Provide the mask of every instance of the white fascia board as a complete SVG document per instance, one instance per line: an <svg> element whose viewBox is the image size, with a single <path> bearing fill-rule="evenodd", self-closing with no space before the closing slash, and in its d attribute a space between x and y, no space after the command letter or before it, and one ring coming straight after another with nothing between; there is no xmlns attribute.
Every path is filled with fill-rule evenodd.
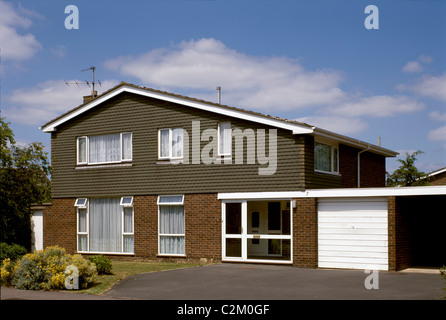
<svg viewBox="0 0 446 320"><path fill-rule="evenodd" d="M94 100L90 103L88 103L81 108L79 108L79 109L69 113L63 117L48 125L41 128L42 132L54 132L59 125L83 113L113 97L125 91L125 87L122 87Z"/></svg>
<svg viewBox="0 0 446 320"><path fill-rule="evenodd" d="M446 168L442 168L444 169L440 169L435 171L430 172L427 176L434 176L438 174L440 174L444 172L446 172Z"/></svg>
<svg viewBox="0 0 446 320"><path fill-rule="evenodd" d="M313 132L313 128L308 127L284 121L247 113L240 111L227 109L197 101L193 101L185 98L176 97L166 94L150 91L141 88L137 88L129 86L123 86L109 93L87 104L81 108L71 113L49 125L42 128L43 132L50 132L55 131L57 126L75 117L105 101L123 92L127 92L148 97L179 104L184 105L206 111L255 122L292 131L295 134L308 134Z"/></svg>
<svg viewBox="0 0 446 320"><path fill-rule="evenodd" d="M394 187L372 188L354 188L332 189L308 189L304 191L265 192L251 192L229 193L218 193L218 200L250 200L273 199L313 198L332 198L355 197L376 197L399 196L411 196L434 195L446 195L446 186L422 186L418 187Z"/></svg>
<svg viewBox="0 0 446 320"><path fill-rule="evenodd" d="M323 137L336 140L336 141L365 150L369 150L369 151L389 157L395 157L400 153L378 146L362 141L345 136L339 134L315 127L314 130L314 135L316 136Z"/></svg>
<svg viewBox="0 0 446 320"><path fill-rule="evenodd" d="M276 199L290 199L298 197L305 197L305 191L285 191L283 192L250 192L228 193L218 193L217 198L219 200L255 200Z"/></svg>

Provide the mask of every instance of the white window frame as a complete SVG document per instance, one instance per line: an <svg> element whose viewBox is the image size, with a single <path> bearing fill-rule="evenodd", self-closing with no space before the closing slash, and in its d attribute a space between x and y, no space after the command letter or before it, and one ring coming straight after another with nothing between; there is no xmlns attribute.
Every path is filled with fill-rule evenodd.
<svg viewBox="0 0 446 320"><path fill-rule="evenodd" d="M217 147L217 152L218 156L231 156L232 152L232 131L231 122L220 122L218 123L217 132L217 142L218 140ZM223 140L220 133L221 129L221 125L223 125L224 124L229 124L229 130L231 130L231 141L229 151L225 152L221 152L221 147Z"/></svg>
<svg viewBox="0 0 446 320"><path fill-rule="evenodd" d="M184 239L184 243L186 246L186 237L185 233L181 234L161 234L160 231L160 223L161 221L160 216L161 212L160 207L163 206L182 206L183 208L184 222L185 229L186 228L185 224L186 214L184 204L184 195L160 195L157 200L158 210L158 255L161 256L174 256L185 257L186 255L186 247L184 247L184 253L180 254L165 253L161 253L160 250L161 241L160 239L162 236L167 237L183 237ZM181 197L181 201L179 202L162 202L160 201L161 197Z"/></svg>
<svg viewBox="0 0 446 320"><path fill-rule="evenodd" d="M76 164L79 165L91 165L112 164L132 162L133 158L133 136L132 132L123 132L118 134L120 134L120 160L116 161L98 162L89 162L89 151L90 137L92 136L81 136L77 137L76 142ZM130 135L131 145L131 155L129 159L123 159L123 135ZM80 151L79 144L81 139L85 139L86 140L85 147L86 161L80 162L79 159ZM100 136L107 136L105 135L97 135Z"/></svg>
<svg viewBox="0 0 446 320"><path fill-rule="evenodd" d="M176 160L183 159L184 155L184 129L179 127L177 128L163 128L158 130L158 159L161 160ZM173 145L172 141L173 133L172 131L175 129L183 129L182 133L183 139L182 138L183 144L182 151L182 155L178 157L175 157L171 154L173 154ZM161 131L167 131L167 129L169 133L168 136L169 140L168 145L168 155L166 156L162 156L161 153Z"/></svg>
<svg viewBox="0 0 446 320"><path fill-rule="evenodd" d="M86 136L81 136L77 138L76 143L76 161L78 165L88 164L88 137ZM80 140L83 140L81 139L85 139L85 161L79 161L80 151Z"/></svg>
<svg viewBox="0 0 446 320"><path fill-rule="evenodd" d="M89 198L80 198L76 199L75 206L77 209L77 215L76 230L77 234L76 239L76 244L77 252L82 253L104 254L127 255L134 255L135 247L133 247L133 252L124 252L124 236L133 236L134 241L134 231L135 227L134 222L134 213L133 196L125 196L121 198L120 202L121 210L121 228L122 232L121 241L121 252L102 252L90 251L89 235L90 225L89 217L90 213L89 206ZM125 208L132 208L132 232L124 232L124 212ZM86 210L86 232L79 232L79 221L80 223L79 214L79 210ZM87 251L83 250L83 251L79 249L79 235L87 236ZM123 205L123 199L131 197L132 199L131 205ZM83 200L86 199L86 205L80 205L81 200Z"/></svg>
<svg viewBox="0 0 446 320"><path fill-rule="evenodd" d="M124 207L132 207L133 205L133 196L123 196L120 201L120 205ZM130 203L124 203L124 199L125 201L126 199L130 199Z"/></svg>
<svg viewBox="0 0 446 320"><path fill-rule="evenodd" d="M315 148L317 143L318 144L324 145L330 147L330 153L331 171L327 171L314 168L314 172L327 173L337 175L339 175L339 148L338 144L324 141L315 141ZM314 151L314 167L316 164L316 154ZM336 157L336 162L335 160Z"/></svg>
<svg viewBox="0 0 446 320"><path fill-rule="evenodd" d="M77 198L75 202L75 207L77 207L83 209L87 208L88 204L88 198Z"/></svg>

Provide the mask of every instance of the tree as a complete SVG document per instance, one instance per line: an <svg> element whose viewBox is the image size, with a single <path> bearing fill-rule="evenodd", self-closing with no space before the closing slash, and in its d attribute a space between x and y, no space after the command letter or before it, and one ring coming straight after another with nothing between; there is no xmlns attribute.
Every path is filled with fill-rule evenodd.
<svg viewBox="0 0 446 320"><path fill-rule="evenodd" d="M5 118L0 118L0 132L1 152L0 159L1 163L0 172L0 206L1 210L0 223L0 242L13 243L19 244L29 249L31 242L31 229L30 220L32 212L30 208L33 203L42 203L51 199L51 180L50 182L51 168L48 158L48 154L44 150L42 143L32 143L26 147L17 146L15 141L13 131L9 128L10 122L5 122Z"/></svg>
<svg viewBox="0 0 446 320"><path fill-rule="evenodd" d="M387 186L395 187L396 186L416 186L429 185L429 180L424 172L420 171L416 168L415 163L419 154L424 153L419 150L412 153L406 153L406 159L397 159L401 164L399 168L395 170L392 174L387 173Z"/></svg>

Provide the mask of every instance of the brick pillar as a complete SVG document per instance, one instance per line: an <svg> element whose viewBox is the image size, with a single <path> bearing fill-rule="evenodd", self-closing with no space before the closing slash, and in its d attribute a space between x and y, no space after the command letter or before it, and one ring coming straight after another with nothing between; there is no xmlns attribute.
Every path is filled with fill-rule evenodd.
<svg viewBox="0 0 446 320"><path fill-rule="evenodd" d="M407 210L404 209L404 199L394 197L388 197L388 252L389 270L394 271L401 270L410 267L411 263L410 245L409 238L409 223L407 214Z"/></svg>
<svg viewBox="0 0 446 320"><path fill-rule="evenodd" d="M221 201L217 199L217 194L185 194L185 201L186 253L188 258L206 258L215 261L221 260L221 244L222 240L221 219Z"/></svg>
<svg viewBox="0 0 446 320"><path fill-rule="evenodd" d="M317 198L304 198L302 199L296 199L296 207L293 211L293 265L297 267L306 268L318 268L318 239L317 234L318 230L317 219Z"/></svg>

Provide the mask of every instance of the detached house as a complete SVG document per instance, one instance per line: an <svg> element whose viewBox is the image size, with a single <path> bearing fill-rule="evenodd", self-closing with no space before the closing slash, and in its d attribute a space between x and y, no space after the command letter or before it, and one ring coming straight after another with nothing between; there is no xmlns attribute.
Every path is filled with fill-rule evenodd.
<svg viewBox="0 0 446 320"><path fill-rule="evenodd" d="M397 156L396 152L306 124L138 86L123 82L110 90L42 126L42 130L51 134L53 194L52 204L43 214L43 246L58 244L73 252L152 258L204 258L224 261L286 263L304 267L333 266L362 267L365 263L337 264L339 255L334 254L324 261L322 251L339 250L346 244L361 257L369 263L372 259L375 267L387 269L395 258L389 251L388 197L366 198L365 205L374 213L357 218L363 210L358 209L355 201L348 201L347 206L356 210L357 215L343 217L373 225L369 247L364 251L364 242L347 243L349 238L337 237L337 249L332 246L334 242L326 240L324 232L337 232L330 227L339 217L331 218L329 214L341 206L337 198L329 202L307 197L309 191L385 187L385 158ZM361 234L362 240L367 241L367 234Z"/></svg>

